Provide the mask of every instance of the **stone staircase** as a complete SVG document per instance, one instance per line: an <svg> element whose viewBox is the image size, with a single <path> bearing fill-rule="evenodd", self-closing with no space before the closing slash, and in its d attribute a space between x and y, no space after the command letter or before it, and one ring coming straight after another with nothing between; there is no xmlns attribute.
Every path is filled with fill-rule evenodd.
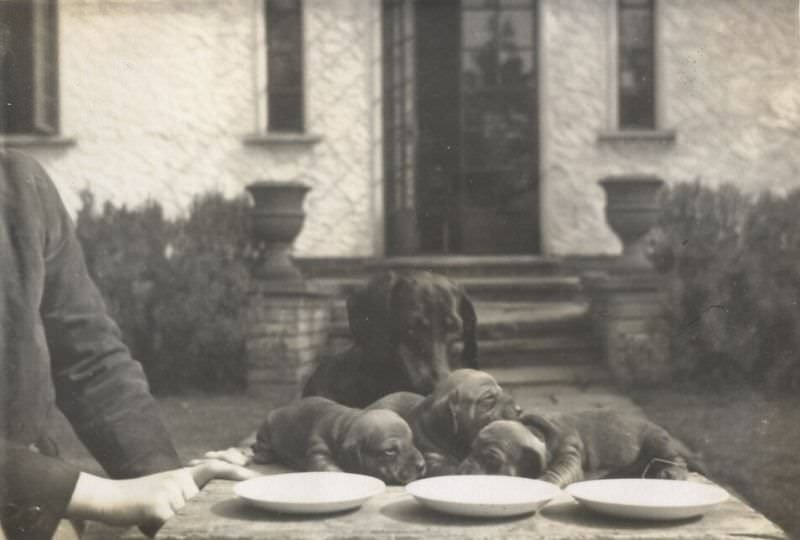
<svg viewBox="0 0 800 540"><path fill-rule="evenodd" d="M350 344L345 298L353 289L362 285L373 272L385 269L404 270L428 270L446 275L463 286L474 303L479 324L479 360L482 368L493 374L504 387L520 389L542 385L587 387L610 384L610 375L602 361L599 344L592 332L588 300L582 289L579 277L567 270L558 258L539 256L420 256L379 259L303 260L297 261L305 275L323 289L335 295L329 339L329 353L341 350Z"/></svg>

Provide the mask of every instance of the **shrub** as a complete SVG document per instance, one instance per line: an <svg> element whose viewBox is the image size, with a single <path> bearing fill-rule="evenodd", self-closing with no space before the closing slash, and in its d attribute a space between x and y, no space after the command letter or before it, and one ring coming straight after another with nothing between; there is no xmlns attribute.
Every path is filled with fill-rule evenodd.
<svg viewBox="0 0 800 540"><path fill-rule="evenodd" d="M673 372L679 378L705 377L716 382L749 380L775 387L796 387L800 381L800 314L797 303L800 292L800 226L795 217L800 209L800 192L784 197L764 193L758 198L748 197L729 185L713 190L697 183L676 185L662 197L662 214L657 227L652 257L657 270L668 275L667 298L663 314Z"/></svg>
<svg viewBox="0 0 800 540"><path fill-rule="evenodd" d="M243 198L227 199L218 194L208 194L194 200L187 217L166 220L159 204L151 201L131 210L106 203L100 213L96 212L94 196L85 191L77 220L77 231L84 248L89 269L108 305L110 312L120 326L126 343L143 366L154 391L162 393L194 388L209 390L225 390L239 387L244 381L243 355L244 347L242 309L249 286L248 262L253 257L247 241L245 214L248 202Z"/></svg>

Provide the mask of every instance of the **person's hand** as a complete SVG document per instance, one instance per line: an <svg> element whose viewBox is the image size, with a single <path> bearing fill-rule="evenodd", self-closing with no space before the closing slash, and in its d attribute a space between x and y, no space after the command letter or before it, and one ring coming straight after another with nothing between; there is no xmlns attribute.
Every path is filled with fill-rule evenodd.
<svg viewBox="0 0 800 540"><path fill-rule="evenodd" d="M244 467L252 463L254 454L252 448L248 447L231 447L224 450L209 451L205 453L203 458L195 459L190 461L190 465L200 465L210 461L217 460Z"/></svg>
<svg viewBox="0 0 800 540"><path fill-rule="evenodd" d="M235 465L217 460L209 460L194 466L155 474L135 479L113 480L99 477L81 472L66 511L67 517L104 522L111 525L125 526L138 525L145 534L152 535L210 480L216 478L239 480L255 477L258 473Z"/></svg>

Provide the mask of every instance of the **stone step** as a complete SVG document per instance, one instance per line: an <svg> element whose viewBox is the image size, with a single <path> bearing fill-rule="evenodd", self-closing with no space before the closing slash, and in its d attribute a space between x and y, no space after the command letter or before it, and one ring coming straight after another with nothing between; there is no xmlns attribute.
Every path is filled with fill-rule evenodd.
<svg viewBox="0 0 800 540"><path fill-rule="evenodd" d="M388 269L402 271L429 271L446 275L457 280L464 277L471 277L537 275L553 275L559 272L561 261L559 257L531 255L487 256L450 255L452 256L416 256L394 257L376 260L368 267L377 270Z"/></svg>
<svg viewBox="0 0 800 540"><path fill-rule="evenodd" d="M350 277L357 275L365 279L373 273L383 270L409 271L416 270L430 271L443 274L456 279L466 276L479 276L502 275L514 276L527 275L551 275L559 273L562 261L560 257L537 255L490 256L486 255L473 256L465 255L420 255L383 258L322 258L304 257L294 259L297 265L306 277L312 278L327 277Z"/></svg>
<svg viewBox="0 0 800 540"><path fill-rule="evenodd" d="M589 306L584 302L484 302L478 301L474 303L479 325L478 334L480 340L493 340L509 338L524 338L542 334L554 335L565 332L569 333L589 331ZM328 332L333 336L348 337L349 331L345 300L336 300L332 307L331 325Z"/></svg>
<svg viewBox="0 0 800 540"><path fill-rule="evenodd" d="M593 339L588 334L546 336L527 338L484 341L479 341L479 361L482 367L500 367L542 365L569 365L588 364L598 362L600 357L600 351L599 344Z"/></svg>
<svg viewBox="0 0 800 540"><path fill-rule="evenodd" d="M513 301L517 302L576 301L584 298L580 278L576 276L553 276L466 276L456 280L474 301ZM365 278L358 276L346 277L322 277L314 279L315 285L323 291L341 298L346 298L365 284Z"/></svg>
<svg viewBox="0 0 800 540"><path fill-rule="evenodd" d="M500 385L510 388L529 388L544 385L562 384L583 387L594 385L607 385L612 383L612 375L604 365L597 363L586 364L568 365L542 365L506 367L494 366L486 367L486 371L495 377Z"/></svg>

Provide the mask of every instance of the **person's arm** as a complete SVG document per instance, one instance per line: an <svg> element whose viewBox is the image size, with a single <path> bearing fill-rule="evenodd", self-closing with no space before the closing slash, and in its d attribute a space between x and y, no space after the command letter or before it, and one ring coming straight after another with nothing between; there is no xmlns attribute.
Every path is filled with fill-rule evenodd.
<svg viewBox="0 0 800 540"><path fill-rule="evenodd" d="M102 298L89 276L73 224L52 182L42 168L37 166L34 171L45 228L45 259L46 275L40 311L51 356L52 368L58 406L65 414L81 439L112 478L129 478L177 468L181 465L166 428L159 415L140 364L134 361L121 341L119 329L106 312Z"/></svg>
<svg viewBox="0 0 800 540"><path fill-rule="evenodd" d="M0 440L0 499L1 521L11 538L50 538L59 521L64 515L80 473L77 468L61 460L45 456L16 444Z"/></svg>

